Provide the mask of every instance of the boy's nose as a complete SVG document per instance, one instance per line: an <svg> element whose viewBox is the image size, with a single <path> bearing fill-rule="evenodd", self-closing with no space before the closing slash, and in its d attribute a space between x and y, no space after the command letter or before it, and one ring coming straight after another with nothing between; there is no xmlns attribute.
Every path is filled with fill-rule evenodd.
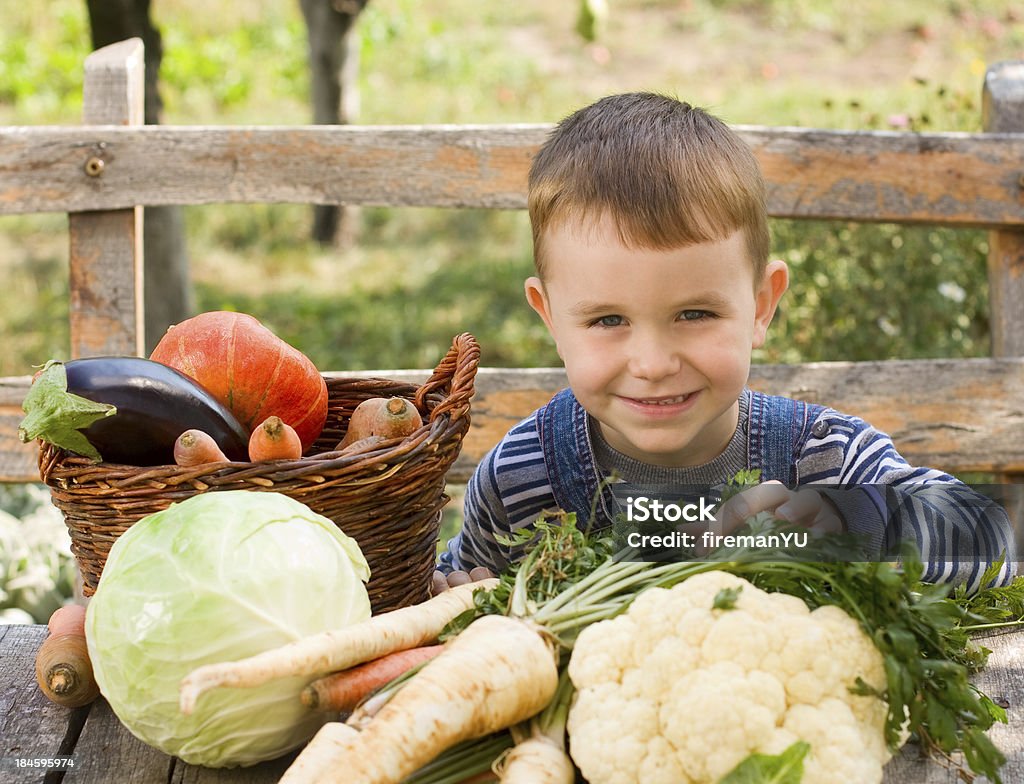
<svg viewBox="0 0 1024 784"><path fill-rule="evenodd" d="M650 381L659 380L677 373L681 366L681 360L675 347L669 343L655 336L639 337L630 343L629 371L634 377Z"/></svg>

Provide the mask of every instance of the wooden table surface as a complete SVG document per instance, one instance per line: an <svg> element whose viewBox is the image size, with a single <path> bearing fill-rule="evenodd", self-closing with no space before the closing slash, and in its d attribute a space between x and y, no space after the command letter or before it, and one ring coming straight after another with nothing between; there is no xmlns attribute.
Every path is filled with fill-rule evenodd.
<svg viewBox="0 0 1024 784"><path fill-rule="evenodd" d="M46 633L46 626L0 626L0 784L39 782L46 784L149 784L265 784L276 783L294 756L240 769L209 769L186 764L140 742L125 729L102 698L86 708L71 710L52 705L40 692L34 678L34 656ZM990 737L1009 759L1001 772L1005 784L1024 784L1024 630L988 634L979 640L993 651L987 668L973 679L984 693L1007 708L1008 723L991 729ZM918 748L910 744L886 767L885 784L955 784L958 780L956 773L920 756ZM62 769L31 766L37 761L53 760L64 757L72 764Z"/></svg>

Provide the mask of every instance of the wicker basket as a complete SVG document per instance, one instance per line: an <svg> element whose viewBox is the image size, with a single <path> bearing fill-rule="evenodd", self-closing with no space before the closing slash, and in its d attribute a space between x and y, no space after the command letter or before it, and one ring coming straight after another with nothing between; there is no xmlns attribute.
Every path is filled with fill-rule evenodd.
<svg viewBox="0 0 1024 784"><path fill-rule="evenodd" d="M459 452L469 425L469 411L480 348L472 335L456 335L453 344L428 381L419 387L382 378L326 378L329 396L327 423L320 437L303 458L293 461L215 464L186 468L171 465L142 467L93 462L41 443L39 463L41 479L49 486L54 503L64 515L83 580L83 593L88 596L95 591L109 550L116 538L141 518L201 492L241 489L282 492L329 518L358 542L372 570L368 588L374 612L383 612L427 599L442 509L446 502L445 475ZM393 395L409 397L424 416L425 424L408 438L385 441L372 451L342 456L331 450L342 437L353 408L364 399Z"/></svg>

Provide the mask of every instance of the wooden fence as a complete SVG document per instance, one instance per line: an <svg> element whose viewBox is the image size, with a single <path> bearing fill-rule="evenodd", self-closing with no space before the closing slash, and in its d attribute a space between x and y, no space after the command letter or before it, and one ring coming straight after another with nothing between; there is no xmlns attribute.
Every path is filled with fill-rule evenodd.
<svg viewBox="0 0 1024 784"><path fill-rule="evenodd" d="M69 215L71 356L142 353L142 205L274 202L523 209L528 165L550 125L219 127L142 126L143 49L136 38L94 52L85 62L83 125L0 128L0 214L59 212ZM1024 63L1010 62L990 66L983 84L984 133L854 132L744 126L736 128L757 154L769 182L769 210L773 217L899 222L988 229L992 354L987 358L755 365L750 382L755 388L831 405L862 417L891 434L908 460L953 471L1024 473L1024 132ZM450 479L462 482L482 455L516 422L566 384L561 369L481 369L473 406L473 425ZM15 437L29 377L0 378L0 481L36 481L35 449ZM390 375L423 378L420 370Z"/></svg>

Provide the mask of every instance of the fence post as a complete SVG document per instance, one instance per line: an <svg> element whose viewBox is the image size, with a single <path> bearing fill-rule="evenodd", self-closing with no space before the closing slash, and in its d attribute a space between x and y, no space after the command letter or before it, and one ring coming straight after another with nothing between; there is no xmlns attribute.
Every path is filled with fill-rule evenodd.
<svg viewBox="0 0 1024 784"><path fill-rule="evenodd" d="M992 354L996 357L1011 357L1024 356L1024 230L997 230L989 233L988 273L992 336ZM986 132L1024 132L1024 61L994 63L986 72L983 89L983 127ZM1024 160L1017 173L1019 186L1024 194Z"/></svg>
<svg viewBox="0 0 1024 784"><path fill-rule="evenodd" d="M989 234L988 271L992 352L993 357L1024 357L1024 230L993 230ZM983 129L988 132L1024 132L1024 61L1008 61L994 64L988 68L984 80L982 101ZM1001 481L1015 484L1024 482L1024 473L1004 473L999 475ZM1016 173L1020 190L1024 195L1024 160ZM1019 502L1013 512L1016 520L1022 511Z"/></svg>
<svg viewBox="0 0 1024 784"><path fill-rule="evenodd" d="M143 297L142 207L118 210L69 213L70 257L70 352L72 357L103 355L140 355L144 354L143 333ZM144 121L144 49L141 39L133 38L96 50L86 58L83 91L83 123L91 125L142 125ZM102 186L103 172L107 166L116 165L114 152L99 145L83 151L81 175Z"/></svg>

